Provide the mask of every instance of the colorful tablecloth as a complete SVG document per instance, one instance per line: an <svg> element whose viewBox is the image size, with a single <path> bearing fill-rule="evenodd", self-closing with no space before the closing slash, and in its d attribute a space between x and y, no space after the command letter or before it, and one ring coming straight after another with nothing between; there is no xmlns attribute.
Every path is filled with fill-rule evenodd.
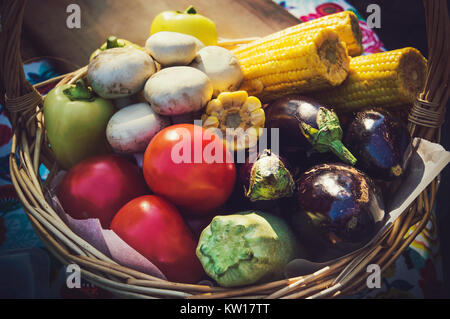
<svg viewBox="0 0 450 319"><path fill-rule="evenodd" d="M110 294L83 281L81 289L68 289L65 280L65 268L49 254L35 234L27 217L21 207L10 180L8 162L12 134L11 127L2 107L0 105L0 298L110 298ZM441 256L434 217L422 232L394 263L382 275L381 288L368 289L351 298L440 298L442 291L442 281ZM349 9L357 14L363 34L363 43L366 54L384 51L383 44L375 33L368 26L360 14L345 1L337 0L329 2L321 0L289 0L283 1L273 0L303 22L329 14ZM24 65L27 80L34 84L59 74L46 59ZM41 166L40 173L44 179L49 171Z"/></svg>

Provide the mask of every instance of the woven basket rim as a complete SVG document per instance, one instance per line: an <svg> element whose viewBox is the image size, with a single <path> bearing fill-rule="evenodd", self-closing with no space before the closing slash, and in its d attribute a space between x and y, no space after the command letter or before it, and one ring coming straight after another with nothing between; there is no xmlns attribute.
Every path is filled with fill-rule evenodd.
<svg viewBox="0 0 450 319"><path fill-rule="evenodd" d="M258 296L268 298L297 298L305 296L314 297L324 297L331 294L342 295L357 284L353 283L349 288L350 280L358 274L364 275L357 280L359 290L365 287L365 266L375 263L381 265L381 270L387 269L395 259L388 255L394 251L402 251L395 248L407 246L425 226L431 217L431 209L427 210L419 221L415 232L408 235L409 227L416 224L415 211L411 209L393 224L378 241L355 254L351 254L332 265L324 267L312 274L247 287L230 289L198 285L175 283L157 278L117 264L80 238L67 227L60 225L64 229L63 234L70 239L76 238L76 243L87 250L86 255L82 254L83 249L74 247L63 240L60 234L56 235L57 240L50 240L48 232L41 225L51 225L51 221L39 220L36 213L26 209L37 234L47 247L63 264L67 265L75 263L83 266L82 273L87 279L97 286L122 296L124 295L136 297L149 297L149 294L172 298L217 298L240 297L255 297L261 291L265 293ZM57 82L56 86L73 82L85 76L87 70L85 66L60 78L56 78L36 85L38 88L53 82ZM349 273L344 282L334 282L344 269L353 259L358 261L357 272ZM58 170L55 165L51 169L47 184ZM39 108L35 113L29 116L34 119L40 112ZM108 276L112 276L116 279L111 281ZM14 131L14 136L18 137L19 133ZM378 262L372 261L377 256ZM55 211L52 216L57 219ZM12 167L12 174L16 173ZM386 253L380 255L381 250ZM257 294L248 296L248 293ZM56 220L52 222L58 224Z"/></svg>

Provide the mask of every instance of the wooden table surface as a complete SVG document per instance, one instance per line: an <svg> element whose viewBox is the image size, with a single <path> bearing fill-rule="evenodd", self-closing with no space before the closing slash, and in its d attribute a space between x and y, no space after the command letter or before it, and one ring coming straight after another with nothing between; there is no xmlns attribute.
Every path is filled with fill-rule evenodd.
<svg viewBox="0 0 450 319"><path fill-rule="evenodd" d="M125 0L29 0L25 9L24 22L24 48L28 51L24 53L24 58L33 55L58 57L70 61L70 63L80 67L87 64L90 53L103 43L108 35L115 35L143 45L148 37L151 24L154 17L163 10L176 10L183 11L192 3L199 13L212 19L216 23L219 37L228 38L241 38L255 36L263 36L298 23L298 20L281 7L270 0ZM70 13L66 12L67 6L72 3L80 5L81 15L81 29L69 29L65 23Z"/></svg>

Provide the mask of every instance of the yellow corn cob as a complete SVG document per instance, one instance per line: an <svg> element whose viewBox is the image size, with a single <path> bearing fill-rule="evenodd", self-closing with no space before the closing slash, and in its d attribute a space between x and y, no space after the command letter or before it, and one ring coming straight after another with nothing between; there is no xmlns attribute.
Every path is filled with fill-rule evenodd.
<svg viewBox="0 0 450 319"><path fill-rule="evenodd" d="M347 76L350 60L344 43L340 41L337 33L329 29L320 30L299 35L274 39L261 45L256 42L257 52L247 57L242 58L242 53L235 53L244 74L244 80L240 89L244 90L266 102L288 94L310 92L331 87L341 84Z"/></svg>
<svg viewBox="0 0 450 319"><path fill-rule="evenodd" d="M244 52L234 52L240 63L244 76L244 80L240 89L248 91L249 95L254 95L266 102L278 97L293 93L303 93L327 88L338 85L346 78L349 67L349 59L344 43L340 41L338 34L330 29L322 29L317 31L307 33L300 35L277 38L259 45L259 41L248 48L256 49L252 55L246 57Z"/></svg>
<svg viewBox="0 0 450 319"><path fill-rule="evenodd" d="M239 54L242 58L250 56L258 51L258 47L264 44L268 44L275 39L301 35L327 28L337 32L341 40L346 44L349 55L356 56L363 53L362 38L362 34L357 17L352 11L344 11L338 13L329 15L293 26L260 39L247 45L243 45L234 50L234 54Z"/></svg>
<svg viewBox="0 0 450 319"><path fill-rule="evenodd" d="M257 142L265 123L265 113L261 106L261 102L255 96L248 96L247 91L236 91L232 92L221 92L217 98L210 101L207 106L205 112L202 116L202 126L213 131L219 130L222 137L226 145L229 149L234 151L253 147Z"/></svg>
<svg viewBox="0 0 450 319"><path fill-rule="evenodd" d="M340 111L355 111L367 107L392 107L412 104L423 87L426 75L426 60L419 51L410 47L401 49L352 58L350 64L350 71L346 80L339 86L335 88L321 92L315 92L312 96L321 102Z"/></svg>

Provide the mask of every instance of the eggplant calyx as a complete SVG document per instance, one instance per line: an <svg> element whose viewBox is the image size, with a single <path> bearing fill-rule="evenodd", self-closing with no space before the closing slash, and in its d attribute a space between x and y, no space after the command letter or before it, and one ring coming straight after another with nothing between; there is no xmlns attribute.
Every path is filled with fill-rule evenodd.
<svg viewBox="0 0 450 319"><path fill-rule="evenodd" d="M67 88L63 90L64 95L68 97L71 101L94 101L95 99L95 95L93 91L90 87L86 86L83 80L81 79L80 79L76 81L75 85L72 85Z"/></svg>
<svg viewBox="0 0 450 319"><path fill-rule="evenodd" d="M343 132L336 113L323 107L318 110L317 120L318 129L314 128L301 120L299 126L303 134L316 150L322 153L329 151L331 151L343 161L352 165L354 165L357 160L343 144L341 140L342 138Z"/></svg>
<svg viewBox="0 0 450 319"><path fill-rule="evenodd" d="M250 199L252 202L260 200L272 200L292 196L295 187L295 183L290 172L285 166L278 156L272 154L270 150L265 150L253 165L250 175L250 182L248 190L246 193L246 197Z"/></svg>

